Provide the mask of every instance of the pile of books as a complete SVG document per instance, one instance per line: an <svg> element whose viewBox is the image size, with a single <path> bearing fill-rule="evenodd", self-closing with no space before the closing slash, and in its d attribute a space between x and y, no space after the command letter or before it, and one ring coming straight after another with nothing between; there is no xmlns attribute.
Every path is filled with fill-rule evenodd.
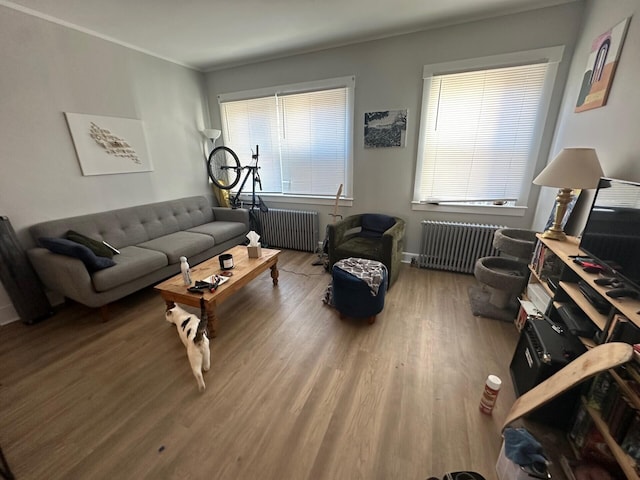
<svg viewBox="0 0 640 480"><path fill-rule="evenodd" d="M588 407L598 412L599 416L606 425L611 436L621 448L625 452L636 461L640 460L640 412L629 398L627 394L609 372L603 372L594 379L586 395L584 405L580 407L570 432L569 437L581 460L591 461L613 469L617 469L617 463L600 432L593 423L592 417L587 410ZM640 366L634 362L629 362L615 371L634 395L640 395Z"/></svg>

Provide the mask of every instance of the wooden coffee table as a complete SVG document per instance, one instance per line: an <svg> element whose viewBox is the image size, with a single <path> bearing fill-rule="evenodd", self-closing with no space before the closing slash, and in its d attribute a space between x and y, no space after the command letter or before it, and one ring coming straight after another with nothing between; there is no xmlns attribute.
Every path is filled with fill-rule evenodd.
<svg viewBox="0 0 640 480"><path fill-rule="evenodd" d="M215 292L206 291L202 294L189 292L183 282L182 275L178 274L159 284L154 287L166 302L167 310L174 307L178 303L199 308L202 297L205 301L208 323L209 337L216 337L218 320L215 312L215 308L267 269L271 269L271 276L274 286L278 286L278 273L277 265L279 250L261 248L262 254L260 258L248 258L247 246L236 246L223 253L227 253L233 256L233 269L227 270L233 274L228 281L218 287ZM202 280L212 275L222 273L218 255L191 268L191 276L193 281Z"/></svg>

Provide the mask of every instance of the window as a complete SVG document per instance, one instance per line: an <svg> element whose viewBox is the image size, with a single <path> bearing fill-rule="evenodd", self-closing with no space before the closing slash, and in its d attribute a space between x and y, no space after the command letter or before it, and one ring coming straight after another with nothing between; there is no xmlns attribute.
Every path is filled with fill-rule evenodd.
<svg viewBox="0 0 640 480"><path fill-rule="evenodd" d="M414 202L429 204L461 203L471 205L486 205L497 204L524 205L538 157L540 143L558 63L562 55L562 47L545 49L483 58L424 67L424 81L419 144L414 193Z"/></svg>
<svg viewBox="0 0 640 480"><path fill-rule="evenodd" d="M345 186L345 194L350 194L352 169L353 107L354 77L344 77L335 79L220 95L219 100L225 145L237 153L243 165L248 164L257 145L259 149L259 164L263 193L303 196L333 196L341 183Z"/></svg>

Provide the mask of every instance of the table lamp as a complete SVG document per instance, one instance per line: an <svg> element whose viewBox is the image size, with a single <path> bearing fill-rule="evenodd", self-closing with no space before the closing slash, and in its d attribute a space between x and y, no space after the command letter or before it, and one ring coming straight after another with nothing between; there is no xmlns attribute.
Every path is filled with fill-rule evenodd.
<svg viewBox="0 0 640 480"><path fill-rule="evenodd" d="M571 190L576 189L591 189L597 187L599 179L604 175L594 148L564 148L543 170L532 182L537 185L559 188L556 203L555 215L553 225L542 234L543 238L558 240L565 240L566 236L563 230L562 222L568 206L572 198Z"/></svg>

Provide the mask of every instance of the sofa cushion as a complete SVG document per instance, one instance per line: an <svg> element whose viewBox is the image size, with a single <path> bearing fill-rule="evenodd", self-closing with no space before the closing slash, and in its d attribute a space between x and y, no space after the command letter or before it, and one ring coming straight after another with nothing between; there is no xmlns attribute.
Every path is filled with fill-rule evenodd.
<svg viewBox="0 0 640 480"><path fill-rule="evenodd" d="M89 272L93 272L116 265L114 261L105 257L98 257L87 247L68 239L62 238L56 238L42 237L38 240L40 245L54 253L68 256L80 259L84 264Z"/></svg>
<svg viewBox="0 0 640 480"><path fill-rule="evenodd" d="M186 231L181 231L170 234L138 244L137 246L143 248L153 250L164 253L167 256L169 264L179 263L180 257L185 256L188 258L203 252L210 248L214 247L215 243L214 239L210 236L198 233Z"/></svg>
<svg viewBox="0 0 640 480"><path fill-rule="evenodd" d="M336 254L341 258L346 258L350 257L363 258L374 260L379 260L382 255L382 243L379 239L355 236L340 244L336 249Z"/></svg>
<svg viewBox="0 0 640 480"><path fill-rule="evenodd" d="M209 235L215 240L215 244L220 244L225 242L245 233L246 229L244 223L223 221L214 221L216 222L207 223L189 229L188 231L191 232Z"/></svg>
<svg viewBox="0 0 640 480"><path fill-rule="evenodd" d="M359 234L359 236L373 238L379 238L383 235L385 231L392 227L396 222L395 218L384 214L362 214L361 224L362 230Z"/></svg>
<svg viewBox="0 0 640 480"><path fill-rule="evenodd" d="M91 250L96 256L103 257L112 258L114 254L113 250L112 250L100 241L94 239L79 233L72 230L70 230L66 233L65 237L70 240L85 246Z"/></svg>
<svg viewBox="0 0 640 480"><path fill-rule="evenodd" d="M114 267L96 272L92 275L92 281L95 289L99 292L107 291L111 289L144 276L168 265L168 260L166 255L160 252L134 246L121 248L119 255L114 257L115 266Z"/></svg>

